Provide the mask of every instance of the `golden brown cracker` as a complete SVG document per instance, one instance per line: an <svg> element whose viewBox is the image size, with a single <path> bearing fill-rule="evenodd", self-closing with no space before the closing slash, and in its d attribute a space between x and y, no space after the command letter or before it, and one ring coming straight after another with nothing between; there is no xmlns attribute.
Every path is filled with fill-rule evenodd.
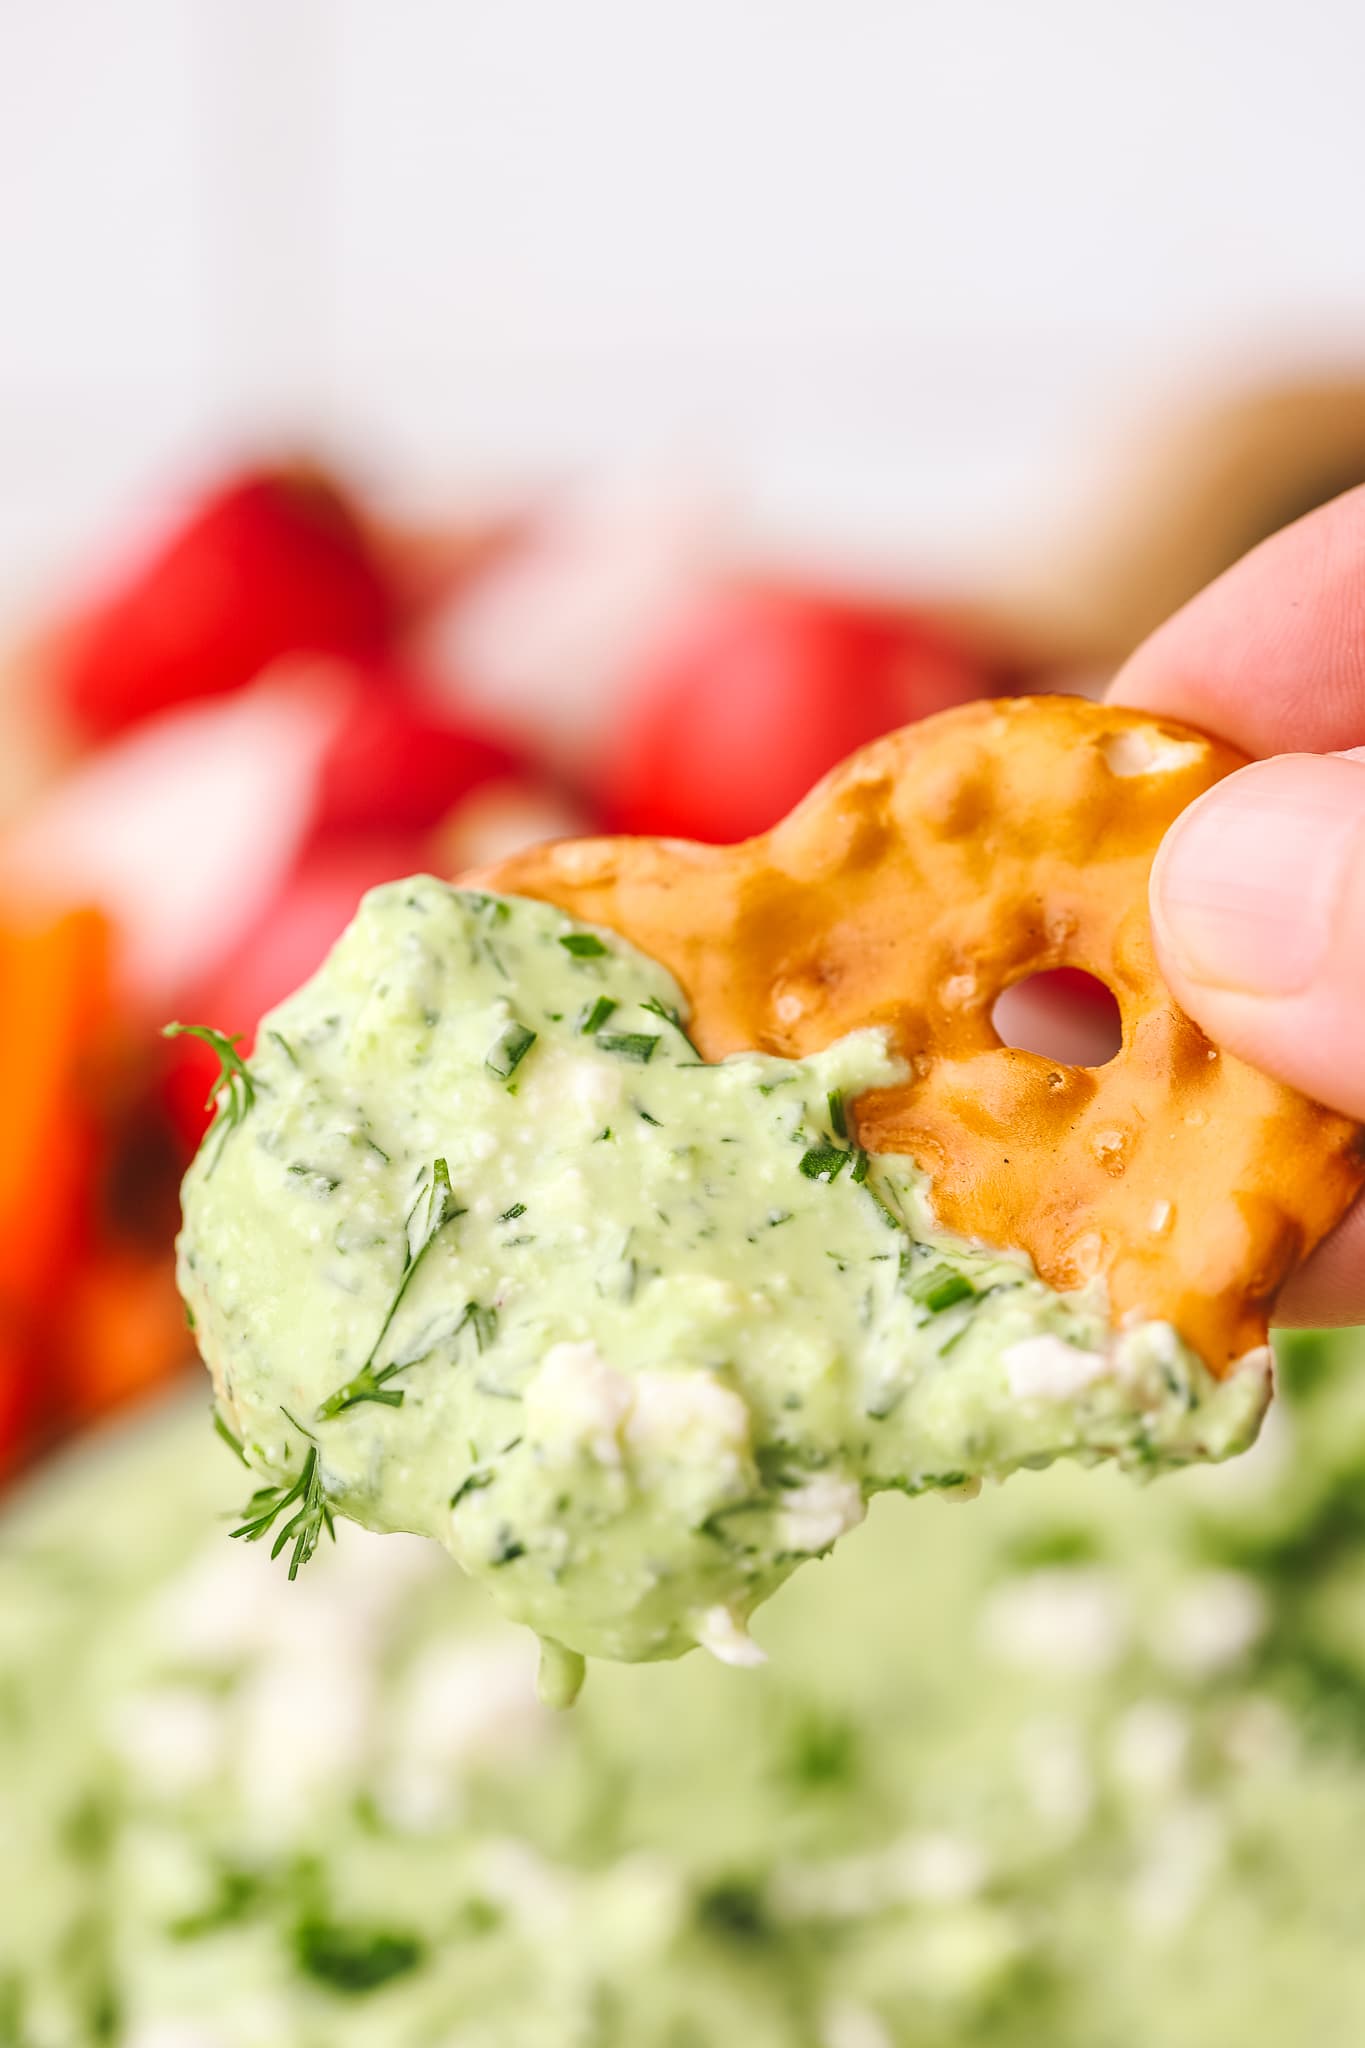
<svg viewBox="0 0 1365 2048"><path fill-rule="evenodd" d="M539 898L621 935L668 968L688 996L692 1037L708 1060L745 1048L800 1057L861 1026L884 1026L912 1072L904 1083L867 1093L853 1107L857 1140L873 1152L908 1154L927 1173L939 1222L966 1237L1026 1252L1046 1282L1066 1290L1103 1275L1115 1319L1169 1319L1217 1373L1264 1339L1271 1304L1289 1273L1343 1213L1365 1179L1361 1129L1215 1048L1176 1006L1157 969L1146 899L1149 870L1162 835L1177 814L1244 757L1176 723L1064 696L973 703L893 734L853 754L771 832L730 848L629 838L563 841L515 855L474 877L482 887ZM1121 1013L1123 1046L1106 1066L1082 1069L1001 1045L992 1007L1008 985L1062 964L1088 971L1112 989Z"/></svg>

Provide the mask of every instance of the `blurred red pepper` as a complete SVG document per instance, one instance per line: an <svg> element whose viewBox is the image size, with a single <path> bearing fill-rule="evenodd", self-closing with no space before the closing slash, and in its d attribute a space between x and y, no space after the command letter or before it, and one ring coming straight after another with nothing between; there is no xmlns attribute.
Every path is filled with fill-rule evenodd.
<svg viewBox="0 0 1365 2048"><path fill-rule="evenodd" d="M249 683L270 661L296 651L375 657L392 644L398 624L398 602L357 512L337 484L319 471L301 466L248 471L217 487L117 585L73 624L55 658L55 690L60 706L83 735L99 739L179 702L231 692Z"/></svg>
<svg viewBox="0 0 1365 2048"><path fill-rule="evenodd" d="M641 668L601 768L602 803L613 829L731 843L768 828L797 803L826 771L862 743L912 720L992 691L995 682L986 660L934 625L913 615L846 598L786 588L736 587L719 591L698 607Z"/></svg>
<svg viewBox="0 0 1365 2048"><path fill-rule="evenodd" d="M428 695L420 678L397 664L358 664L336 670L351 689L348 707L321 761L313 836L338 837L363 832L391 833L434 826L474 789L490 782L521 780L531 771L526 753L492 730L442 710Z"/></svg>

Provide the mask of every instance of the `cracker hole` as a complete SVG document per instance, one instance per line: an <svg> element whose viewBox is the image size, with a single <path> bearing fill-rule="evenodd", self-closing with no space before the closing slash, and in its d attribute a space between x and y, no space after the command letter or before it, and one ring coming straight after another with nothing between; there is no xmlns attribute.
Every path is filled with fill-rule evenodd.
<svg viewBox="0 0 1365 2048"><path fill-rule="evenodd" d="M1112 1060L1121 1048L1122 1032L1118 1003L1104 982L1080 969L1062 968L1040 972L1011 985L998 997L992 1013L992 1023L1004 1046L1025 1050L1068 1066L1100 1067Z"/></svg>

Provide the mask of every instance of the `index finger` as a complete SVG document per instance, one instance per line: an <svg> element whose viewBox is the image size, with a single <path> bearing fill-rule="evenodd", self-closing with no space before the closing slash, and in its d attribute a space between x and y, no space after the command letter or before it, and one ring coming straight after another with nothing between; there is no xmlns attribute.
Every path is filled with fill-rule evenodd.
<svg viewBox="0 0 1365 2048"><path fill-rule="evenodd" d="M1323 752L1352 748L1365 740L1365 490L1364 485L1325 505L1262 543L1170 618L1125 663L1109 693L1112 701L1178 718L1260 757L1286 751Z"/></svg>

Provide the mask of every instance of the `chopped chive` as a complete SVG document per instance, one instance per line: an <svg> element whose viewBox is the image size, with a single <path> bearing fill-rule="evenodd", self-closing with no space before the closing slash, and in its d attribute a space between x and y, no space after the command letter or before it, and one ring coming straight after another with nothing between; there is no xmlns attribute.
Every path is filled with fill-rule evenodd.
<svg viewBox="0 0 1365 2048"><path fill-rule="evenodd" d="M499 1216L498 1220L505 1223L513 1221L526 1213L526 1204L522 1202L516 1202Z"/></svg>
<svg viewBox="0 0 1365 2048"><path fill-rule="evenodd" d="M806 1178L828 1184L834 1181L851 1158L848 1152L832 1144L823 1143L807 1149L799 1162L799 1170Z"/></svg>
<svg viewBox="0 0 1365 2048"><path fill-rule="evenodd" d="M842 1092L836 1089L830 1091L827 1096L827 1102L830 1125L835 1136L841 1139L847 1139L848 1133L846 1116Z"/></svg>
<svg viewBox="0 0 1365 2048"><path fill-rule="evenodd" d="M961 1273L946 1264L937 1263L909 1282L907 1290L912 1300L931 1314L937 1314L974 1295L975 1291L970 1281Z"/></svg>
<svg viewBox="0 0 1365 2048"><path fill-rule="evenodd" d="M568 933L560 936L558 942L565 951L576 958L591 958L605 955L608 949L601 939L590 933Z"/></svg>
<svg viewBox="0 0 1365 2048"><path fill-rule="evenodd" d="M865 1149L858 1147L853 1154L853 1164L851 1172L851 1180L856 1184L861 1184L866 1181L869 1169L869 1155Z"/></svg>
<svg viewBox="0 0 1365 2048"><path fill-rule="evenodd" d="M279 1047L293 1066L298 1067L300 1063L292 1046L283 1034L273 1029L266 1031L266 1036Z"/></svg>
<svg viewBox="0 0 1365 2048"><path fill-rule="evenodd" d="M649 1063L660 1040L658 1036L639 1033L599 1034L594 1041L601 1050L615 1054L638 1063Z"/></svg>
<svg viewBox="0 0 1365 2048"><path fill-rule="evenodd" d="M636 1104L637 1111L642 1120L655 1127L662 1128L661 1121L640 1105Z"/></svg>
<svg viewBox="0 0 1365 2048"><path fill-rule="evenodd" d="M514 1019L509 1021L485 1057L485 1067L504 1082L510 1079L536 1040L537 1033Z"/></svg>
<svg viewBox="0 0 1365 2048"><path fill-rule="evenodd" d="M597 997L591 1005L585 1005L574 1027L579 1035L595 1035L607 1021L619 1005L615 999L602 995Z"/></svg>

